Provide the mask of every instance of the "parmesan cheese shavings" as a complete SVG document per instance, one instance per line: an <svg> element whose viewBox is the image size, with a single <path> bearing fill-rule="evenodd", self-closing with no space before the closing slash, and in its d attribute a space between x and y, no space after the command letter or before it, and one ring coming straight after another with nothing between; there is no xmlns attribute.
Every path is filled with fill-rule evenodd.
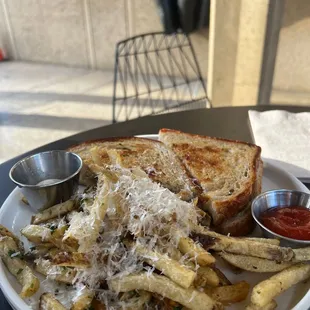
<svg viewBox="0 0 310 310"><path fill-rule="evenodd" d="M74 280L76 286L85 285L92 290L96 291L97 297L106 305L107 309L120 309L127 304L132 304L132 299L120 300L119 296L107 287L108 280L119 278L142 271L147 271L149 275L154 271L154 267L146 266L135 250L137 245L142 246L149 250L155 250L164 254L171 254L175 252L178 240L174 231L178 229L178 237L182 236L187 237L191 229L191 225L197 224L198 217L193 204L183 201L176 195L160 185L151 181L143 172L113 167L99 175L97 189L93 204L82 212L77 212L73 215L64 239L69 236L78 239L79 252L87 253L90 263L90 268L78 270ZM127 245L129 239L131 246ZM184 257L179 261L183 263Z"/></svg>

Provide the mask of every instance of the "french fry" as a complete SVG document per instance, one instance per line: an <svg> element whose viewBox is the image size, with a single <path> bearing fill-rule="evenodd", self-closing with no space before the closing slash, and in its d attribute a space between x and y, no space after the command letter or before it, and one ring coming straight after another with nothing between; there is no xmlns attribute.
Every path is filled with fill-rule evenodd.
<svg viewBox="0 0 310 310"><path fill-rule="evenodd" d="M181 260L181 259L183 255L178 248L172 248L170 252L169 250L169 257L171 257L173 259L178 261ZM188 262L188 265L187 262L185 262L186 266L193 270L195 270L195 264L191 262Z"/></svg>
<svg viewBox="0 0 310 310"><path fill-rule="evenodd" d="M230 264L241 269L253 272L261 273L272 272L278 272L283 270L293 265L293 263L287 262L278 262L265 259L261 258L243 255L234 254L223 252L221 252L220 255L222 258Z"/></svg>
<svg viewBox="0 0 310 310"><path fill-rule="evenodd" d="M293 249L294 255L293 261L296 262L310 261L310 247L304 247L306 248Z"/></svg>
<svg viewBox="0 0 310 310"><path fill-rule="evenodd" d="M26 298L30 297L37 292L38 288L39 290L40 283L38 279L30 268L25 262L25 261L20 258L21 253L15 241L10 237L2 237L0 240L0 256L6 266L12 275L16 277L17 281L21 284L22 288L20 295L22 298Z"/></svg>
<svg viewBox="0 0 310 310"><path fill-rule="evenodd" d="M273 310L277 308L277 304L273 299L272 301L263 307L256 306L252 304L249 304L246 308L246 310Z"/></svg>
<svg viewBox="0 0 310 310"><path fill-rule="evenodd" d="M246 240L258 242L262 243L266 243L276 245L280 245L280 240L276 239L268 238L264 238L248 237L240 237L239 239L243 240L245 239Z"/></svg>
<svg viewBox="0 0 310 310"><path fill-rule="evenodd" d="M38 225L28 225L22 229L21 232L28 240L36 244L40 244L40 246L45 246L48 248L54 247L55 246L63 250L68 251L73 251L76 249L74 248L62 243L62 238L64 235L68 227L66 225L59 228L53 229Z"/></svg>
<svg viewBox="0 0 310 310"><path fill-rule="evenodd" d="M99 233L100 222L95 214L88 214L86 215L82 213L78 213L71 219L70 225L63 238L62 243L71 248L75 251L83 252L87 252L91 249L91 245L95 243ZM85 235L89 236L88 240L83 239Z"/></svg>
<svg viewBox="0 0 310 310"><path fill-rule="evenodd" d="M79 240L72 235L69 228L67 233L65 235L63 241L62 239L63 244L74 251L78 251L79 249Z"/></svg>
<svg viewBox="0 0 310 310"><path fill-rule="evenodd" d="M79 252L87 253L94 243L95 244L100 231L101 223L103 221L106 214L107 210L110 205L110 195L111 197L110 189L112 185L112 180L104 175L98 181L103 186L100 186L95 199L93 203L89 208L89 215L83 215L83 221L86 225L83 227L81 227L81 219L79 213L77 214L75 218L72 218L71 223L62 240L63 243ZM87 242L83 239L84 233L81 234L81 229L87 230Z"/></svg>
<svg viewBox="0 0 310 310"><path fill-rule="evenodd" d="M36 214L32 217L31 224L38 224L46 222L51 219L64 216L64 215L77 208L79 206L72 200L68 200L64 202L56 205L55 205Z"/></svg>
<svg viewBox="0 0 310 310"><path fill-rule="evenodd" d="M197 240L202 244L204 248L208 249L212 249L216 251L223 251L231 253L240 254L257 257L264 258L271 260L282 261L291 261L294 255L293 249L278 246L273 244L254 241L248 239L242 238L237 238L224 236L215 232L207 230L202 227L197 227L195 233L191 236L196 240Z"/></svg>
<svg viewBox="0 0 310 310"><path fill-rule="evenodd" d="M103 165L102 164L103 160L108 163L110 162L109 157L109 156L106 149L100 148L96 146L94 146L89 150L89 154L92 159L90 162L87 162L88 167L97 174L102 172L104 169Z"/></svg>
<svg viewBox="0 0 310 310"><path fill-rule="evenodd" d="M224 309L221 303L215 301L210 297L206 294L198 291L192 288L185 289L176 284L172 281L164 276L153 274L149 275L146 273L139 273L141 274L132 275L124 277L121 279L114 279L109 281L109 287L113 290L117 292L126 292L134 290L144 290L161 295L165 297L175 301L181 304L190 309L199 310L213 310Z"/></svg>
<svg viewBox="0 0 310 310"><path fill-rule="evenodd" d="M59 266L69 267L86 268L90 267L90 263L86 256L86 254L82 253L74 252L70 253L66 252L57 252L59 253L55 253L55 255L51 255L53 264Z"/></svg>
<svg viewBox="0 0 310 310"><path fill-rule="evenodd" d="M188 268L192 270L196 273L196 276L194 282L194 286L197 287L203 287L207 285L212 286L216 286L220 285L220 277L216 271L214 265L212 268L208 266L196 266L195 262L187 261L183 261L184 265ZM182 257L181 253L177 248L176 251L173 251L174 260L175 259L179 261ZM229 284L231 284L230 281Z"/></svg>
<svg viewBox="0 0 310 310"><path fill-rule="evenodd" d="M137 246L134 251L139 255L143 257L143 260L160 271L169 278L176 283L185 288L187 288L191 286L196 276L195 272L183 266L177 261L169 258L169 257L156 252L152 251L146 249L141 246Z"/></svg>
<svg viewBox="0 0 310 310"><path fill-rule="evenodd" d="M197 270L197 274L194 283L196 287L204 287L208 285L212 287L216 287L219 286L220 282L220 279L216 272L210 267L206 266L202 266L204 267L199 267Z"/></svg>
<svg viewBox="0 0 310 310"><path fill-rule="evenodd" d="M46 247L44 243L43 247L42 245L38 245L34 247L32 247L32 250L26 253L25 252L25 256L28 260L30 259L34 260L43 257L49 259L55 257L55 255L62 251L61 249L54 247L54 245L52 243L50 248Z"/></svg>
<svg viewBox="0 0 310 310"><path fill-rule="evenodd" d="M242 301L246 299L249 292L250 286L247 282L243 281L240 282L232 285L227 286L223 286L211 288L206 288L204 289L206 293L214 299L224 304L225 305L227 305L235 303Z"/></svg>
<svg viewBox="0 0 310 310"><path fill-rule="evenodd" d="M221 270L216 267L213 267L213 269L216 273L219 278L219 285L222 286L232 285L231 281L229 280Z"/></svg>
<svg viewBox="0 0 310 310"><path fill-rule="evenodd" d="M27 225L21 230L21 234L25 236L28 240L34 243L39 243L50 242L50 241L52 237L51 231L52 232L49 228L43 226L35 225Z"/></svg>
<svg viewBox="0 0 310 310"><path fill-rule="evenodd" d="M134 293L138 296L131 297L133 292L127 292L122 295L120 299L121 301L125 301L129 298L130 302L128 306L126 306L126 310L143 310L145 309L145 305L151 300L152 296L153 295L149 292L145 291L138 291Z"/></svg>
<svg viewBox="0 0 310 310"><path fill-rule="evenodd" d="M182 254L186 254L195 259L200 266L206 266L215 263L215 258L208 252L202 248L199 244L194 242L192 239L184 237L179 238L178 248Z"/></svg>
<svg viewBox="0 0 310 310"><path fill-rule="evenodd" d="M273 299L286 290L299 282L306 280L310 277L310 265L301 263L296 265L295 265L288 268L271 277L268 279L257 284L253 289L251 297L251 302L256 306L263 307L270 303Z"/></svg>
<svg viewBox="0 0 310 310"><path fill-rule="evenodd" d="M95 295L95 292L90 290L86 287L84 287L78 296L73 301L73 303L70 309L71 310L85 310L90 308L92 301Z"/></svg>
<svg viewBox="0 0 310 310"><path fill-rule="evenodd" d="M54 244L56 246L61 249L68 250L75 250L67 246L63 245L62 240L63 237L65 233L68 228L68 226L66 225L59 228L58 228L51 232L51 238L50 242Z"/></svg>
<svg viewBox="0 0 310 310"><path fill-rule="evenodd" d="M24 250L23 245L19 238L10 231L7 228L0 224L0 237L6 237L4 236L10 237L14 240L19 248L23 253Z"/></svg>
<svg viewBox="0 0 310 310"><path fill-rule="evenodd" d="M95 186L96 184L96 176L87 165L83 162L83 166L80 172L79 181L80 184L88 187L91 186Z"/></svg>
<svg viewBox="0 0 310 310"><path fill-rule="evenodd" d="M72 284L73 281L76 275L76 270L69 268L60 266L56 266L52 264L49 260L44 259L40 259L35 261L36 265L35 270L40 273L51 278L52 279L57 281L60 282L68 284Z"/></svg>
<svg viewBox="0 0 310 310"><path fill-rule="evenodd" d="M55 296L49 293L43 293L40 297L39 306L39 310L66 310L66 309L55 297Z"/></svg>
<svg viewBox="0 0 310 310"><path fill-rule="evenodd" d="M42 246L38 245L36 246L32 246L29 251L24 254L24 255L28 260L32 259L33 260L37 258L42 257L46 255L47 255L50 250L50 249L45 246ZM53 246L51 243L51 247Z"/></svg>

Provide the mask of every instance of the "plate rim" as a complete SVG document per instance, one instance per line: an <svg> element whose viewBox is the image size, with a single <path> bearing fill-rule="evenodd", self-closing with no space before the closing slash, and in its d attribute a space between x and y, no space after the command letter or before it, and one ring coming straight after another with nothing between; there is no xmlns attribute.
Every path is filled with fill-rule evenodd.
<svg viewBox="0 0 310 310"><path fill-rule="evenodd" d="M6 274L5 266L1 260L0 265L0 287L3 294L7 300L10 305L16 310L32 309L19 295L11 285ZM295 184L299 186L305 192L310 193L310 190L297 178L292 174L285 170L280 168L272 163L266 158L262 158L264 162L264 167L274 170L283 174ZM300 300L294 307L292 310L308 310L307 306L309 305L310 299L310 289ZM18 195L18 187L15 187L3 203L0 209L0 222L2 222L2 218L6 212L7 205L14 195ZM136 137L158 140L158 134L145 134L143 135L137 135Z"/></svg>
<svg viewBox="0 0 310 310"><path fill-rule="evenodd" d="M0 262L0 287L3 294L12 308L16 310L31 309L31 308L19 295L12 286L8 280L8 278L6 275L7 271L5 266L2 260ZM16 186L6 199L2 205L0 209L0 223L2 220L3 215L7 211L2 207L9 203L9 199L10 201L14 195L18 195L18 187Z"/></svg>

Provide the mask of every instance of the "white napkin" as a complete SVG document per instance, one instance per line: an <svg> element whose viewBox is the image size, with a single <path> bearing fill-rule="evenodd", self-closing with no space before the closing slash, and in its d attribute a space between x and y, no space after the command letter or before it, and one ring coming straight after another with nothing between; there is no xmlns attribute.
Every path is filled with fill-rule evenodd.
<svg viewBox="0 0 310 310"><path fill-rule="evenodd" d="M264 157L273 159L274 164L290 172L297 177L303 179L310 179L310 113L306 112L302 113L290 113L286 111L275 110L263 112L259 112L251 110L249 112L249 116L255 143L262 147L262 156Z"/></svg>

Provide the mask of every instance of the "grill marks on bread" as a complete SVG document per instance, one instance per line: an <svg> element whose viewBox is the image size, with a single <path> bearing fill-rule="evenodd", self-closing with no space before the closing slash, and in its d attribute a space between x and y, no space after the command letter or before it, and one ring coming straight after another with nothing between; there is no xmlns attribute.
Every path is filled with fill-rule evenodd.
<svg viewBox="0 0 310 310"><path fill-rule="evenodd" d="M190 164L194 170L198 172L196 177L200 180L201 183L204 183L212 181L211 175L208 172L210 168L217 169L218 172L224 172L224 166L221 160L219 155L221 151L219 148L206 146L204 147L198 148L188 143L174 144L173 142L172 147L173 151L174 150L179 154L183 154L186 165Z"/></svg>
<svg viewBox="0 0 310 310"><path fill-rule="evenodd" d="M195 176L203 186L205 190L219 198L226 198L226 196L237 195L233 193L239 191L241 186L240 182L247 180L250 184L251 180L249 174L250 167L247 166L243 167L244 161L242 153L247 151L241 149L231 153L228 149L216 147L206 146L198 147L194 144L184 143L179 144L173 143L171 146L176 153L182 155L183 160L190 171L195 171ZM237 166L241 166L238 175L240 181L236 180L235 170ZM230 181L234 181L234 184L229 184Z"/></svg>
<svg viewBox="0 0 310 310"><path fill-rule="evenodd" d="M229 219L244 209L256 194L260 191L261 183L261 176L262 172L260 168L261 163L260 156L261 149L255 145L237 141L233 141L197 135L189 134L178 131L166 129L161 129L159 135L160 140L168 146L175 152L185 165L191 175L198 180L203 190L201 197L204 207L212 216L213 222L216 226Z"/></svg>
<svg viewBox="0 0 310 310"><path fill-rule="evenodd" d="M126 138L113 138L87 142L70 148L69 150L74 152L81 156L83 161L93 172L98 173L104 168L110 165L119 165L125 168L132 168L137 167L143 170L152 180L161 184L173 192L178 194L183 200L189 200L194 198L201 192L200 188L188 174L185 167L174 153L162 143L158 141L141 138L130 137Z"/></svg>

